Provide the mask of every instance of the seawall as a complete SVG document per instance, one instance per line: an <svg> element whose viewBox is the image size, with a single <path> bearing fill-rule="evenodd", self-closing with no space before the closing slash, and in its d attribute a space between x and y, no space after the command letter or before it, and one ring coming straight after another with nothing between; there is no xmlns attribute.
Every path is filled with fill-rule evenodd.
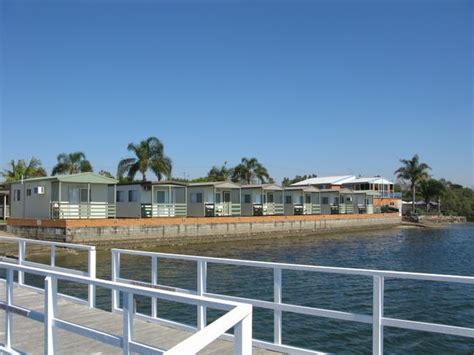
<svg viewBox="0 0 474 355"><path fill-rule="evenodd" d="M397 214L372 214L368 215L324 215L290 216L238 217L192 218L167 218L88 220L56 220L12 219L8 221L7 231L15 235L29 238L64 242L90 244L101 246L134 246L147 244L158 245L171 245L193 243L205 243L217 241L273 238L285 235L299 235L386 228L399 225L402 219Z"/></svg>

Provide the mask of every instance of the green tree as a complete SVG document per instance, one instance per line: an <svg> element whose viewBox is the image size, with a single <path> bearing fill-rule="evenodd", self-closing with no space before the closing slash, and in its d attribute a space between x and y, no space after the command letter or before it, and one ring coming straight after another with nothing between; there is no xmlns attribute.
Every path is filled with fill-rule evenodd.
<svg viewBox="0 0 474 355"><path fill-rule="evenodd" d="M87 172L92 172L93 170L92 166L89 160L87 160L85 154L82 152L74 152L72 153L62 153L57 156L58 163L54 166L52 171L52 175L65 174L73 174Z"/></svg>
<svg viewBox="0 0 474 355"><path fill-rule="evenodd" d="M421 181L419 185L419 193L423 198L425 202L426 206L426 210L428 213L430 204L432 198L436 198L437 202L439 201L441 197L445 190L445 185L441 182L435 179L431 178L426 180Z"/></svg>
<svg viewBox="0 0 474 355"><path fill-rule="evenodd" d="M99 173L99 175L106 176L104 177L112 178L114 179L115 177L108 171L104 170L100 170Z"/></svg>
<svg viewBox="0 0 474 355"><path fill-rule="evenodd" d="M422 163L419 161L419 157L416 153L411 159L401 159L402 166L395 171L395 173L399 179L407 180L410 184L410 189L412 193L412 211L415 212L416 208L416 189L418 184L422 181L428 178L427 170L431 169L426 163Z"/></svg>
<svg viewBox="0 0 474 355"><path fill-rule="evenodd" d="M155 137L150 137L137 144L131 143L128 145L127 149L135 154L135 157L123 159L118 163L117 175L119 179L123 178L123 174L127 173L128 180L133 180L135 176L139 171L142 175L142 180L143 182L147 181L146 174L148 170L151 170L156 176L158 180L162 180L163 177L171 177L172 163L171 159L164 154L164 147L161 141Z"/></svg>
<svg viewBox="0 0 474 355"><path fill-rule="evenodd" d="M212 167L208 173L207 176L208 181L227 181L232 175L233 171L234 170L227 167L227 162L224 162L224 163L221 167L215 166Z"/></svg>
<svg viewBox="0 0 474 355"><path fill-rule="evenodd" d="M255 158L242 158L241 163L236 166L233 170L232 177L232 181L250 184L256 179L263 183L271 179L269 174L266 168Z"/></svg>
<svg viewBox="0 0 474 355"><path fill-rule="evenodd" d="M9 168L0 173L0 174L5 180L7 182L19 181L19 180L28 178L46 176L47 174L45 170L42 166L41 161L33 157L27 162L22 159L16 161L12 159L9 163Z"/></svg>

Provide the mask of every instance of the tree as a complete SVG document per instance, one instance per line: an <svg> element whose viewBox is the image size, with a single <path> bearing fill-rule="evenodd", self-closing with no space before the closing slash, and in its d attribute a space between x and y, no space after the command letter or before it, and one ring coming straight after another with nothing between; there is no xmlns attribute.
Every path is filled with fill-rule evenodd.
<svg viewBox="0 0 474 355"><path fill-rule="evenodd" d="M87 160L84 152L79 152L68 153L62 153L57 156L58 163L54 167L52 171L52 175L63 174L74 174L86 172L92 172L93 170L92 166L89 160Z"/></svg>
<svg viewBox="0 0 474 355"><path fill-rule="evenodd" d="M419 193L423 198L425 202L426 206L426 210L428 213L430 203L432 198L436 198L438 202L441 196L445 190L445 185L441 182L437 180L431 178L426 180L421 181L419 185Z"/></svg>
<svg viewBox="0 0 474 355"><path fill-rule="evenodd" d="M115 177L108 171L104 170L100 170L99 172L99 176L100 175L110 178L114 179Z"/></svg>
<svg viewBox="0 0 474 355"><path fill-rule="evenodd" d="M25 160L21 159L16 162L12 159L9 163L9 168L0 173L0 174L5 180L7 182L20 181L18 180L35 177L48 176L45 170L42 166L42 162L34 157L32 157L27 164Z"/></svg>
<svg viewBox="0 0 474 355"><path fill-rule="evenodd" d="M308 179L317 177L317 175L315 174L309 174L307 175L302 175L304 176L297 175L292 179L285 177L282 181L282 185L285 187L287 187L295 183Z"/></svg>
<svg viewBox="0 0 474 355"><path fill-rule="evenodd" d="M255 158L242 158L241 163L236 166L233 170L232 177L232 181L236 182L240 182L250 184L256 179L260 181L260 183L264 183L270 179L271 179L266 168Z"/></svg>
<svg viewBox="0 0 474 355"><path fill-rule="evenodd" d="M416 153L411 159L401 159L402 166L395 171L395 173L399 179L408 180L410 184L410 189L412 193L412 211L415 212L416 204L416 188L419 183L424 180L428 178L427 170L432 169L425 163L420 163L419 157Z"/></svg>
<svg viewBox="0 0 474 355"><path fill-rule="evenodd" d="M234 170L227 167L227 162L224 162L224 163L221 167L213 166L209 172L208 173L207 177L208 181L227 181L232 175L233 171Z"/></svg>
<svg viewBox="0 0 474 355"><path fill-rule="evenodd" d="M162 180L163 176L169 177L171 176L172 166L172 160L164 154L164 147L161 141L155 137L150 137L137 144L131 143L128 145L127 149L135 154L135 157L122 159L118 164L117 175L120 180L126 172L128 176L128 180L132 181L139 171L142 175L142 180L143 182L147 181L146 174L148 170L151 170L156 176L158 180Z"/></svg>

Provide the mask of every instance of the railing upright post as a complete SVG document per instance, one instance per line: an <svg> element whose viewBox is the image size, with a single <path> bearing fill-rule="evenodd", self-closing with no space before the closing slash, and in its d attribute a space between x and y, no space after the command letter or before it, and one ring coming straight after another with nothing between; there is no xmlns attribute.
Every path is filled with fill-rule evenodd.
<svg viewBox="0 0 474 355"><path fill-rule="evenodd" d="M55 320L57 312L57 279L50 276L45 277L45 289L44 312L44 354L50 355L54 355L56 352L56 337Z"/></svg>
<svg viewBox="0 0 474 355"><path fill-rule="evenodd" d="M51 247L50 264L52 267L56 266L56 248L55 244L51 244Z"/></svg>
<svg viewBox="0 0 474 355"><path fill-rule="evenodd" d="M281 304L282 300L282 268L274 268L274 304ZM274 312L274 343L280 345L281 345L282 341L282 311L275 309Z"/></svg>
<svg viewBox="0 0 474 355"><path fill-rule="evenodd" d="M202 260L197 260L197 295L202 297L204 293L207 292L207 262ZM197 326L198 330L202 329L206 326L207 322L207 310L205 306L198 306L197 311Z"/></svg>
<svg viewBox="0 0 474 355"><path fill-rule="evenodd" d="M22 266L26 258L26 242L23 240L19 240L18 243L18 248L19 246L18 253L18 264ZM20 285L24 285L24 272L22 271L18 271L18 284Z"/></svg>
<svg viewBox="0 0 474 355"><path fill-rule="evenodd" d="M373 283L373 345L373 349L372 353L375 355L379 355L383 354L383 326L382 322L384 303L384 280L383 276L374 275Z"/></svg>
<svg viewBox="0 0 474 355"><path fill-rule="evenodd" d="M123 349L123 354L127 355L130 354L130 343L133 338L134 324L133 326L134 312L134 298L133 293L128 292L124 292L123 313L123 337L122 341Z"/></svg>
<svg viewBox="0 0 474 355"><path fill-rule="evenodd" d="M91 278L95 279L96 277L96 251L95 247L91 247L88 251L88 276ZM95 307L95 301L96 289L95 285L89 283L88 288L88 304L91 308Z"/></svg>
<svg viewBox="0 0 474 355"><path fill-rule="evenodd" d="M252 309L249 315L247 316L236 325L234 329L234 355L248 355L252 354Z"/></svg>
<svg viewBox="0 0 474 355"><path fill-rule="evenodd" d="M112 250L112 273L111 277L113 282L116 282L120 275L120 253L116 251ZM114 289L112 291L112 312L117 311L119 308L120 298L120 294L118 290Z"/></svg>
<svg viewBox="0 0 474 355"><path fill-rule="evenodd" d="M6 302L7 306L5 312L5 345L6 349L11 350L12 343L13 321L13 313L11 312L9 307L13 304L13 298L14 278L14 274L13 269L6 269Z"/></svg>
<svg viewBox="0 0 474 355"><path fill-rule="evenodd" d="M152 256L151 275L151 279L152 285L157 285L158 279L158 271L157 269L158 265L158 261L156 256ZM157 298L153 297L151 301L151 308L152 306L151 314L153 318L157 318Z"/></svg>

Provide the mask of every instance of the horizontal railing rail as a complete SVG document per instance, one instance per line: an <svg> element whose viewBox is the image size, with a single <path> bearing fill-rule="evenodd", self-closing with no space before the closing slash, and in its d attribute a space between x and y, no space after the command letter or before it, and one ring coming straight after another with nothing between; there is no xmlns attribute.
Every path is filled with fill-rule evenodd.
<svg viewBox="0 0 474 355"><path fill-rule="evenodd" d="M194 354L202 350L230 329L234 327L234 348L236 354L252 354L252 306L224 300L213 299L206 296L191 295L104 280L62 272L12 264L5 262L0 262L0 269L6 269L6 301L0 301L0 308L5 311L5 343L0 346L0 351L17 354L12 339L12 335L14 327L13 314L18 314L40 322L44 323L44 354L56 354L58 340L57 333L58 329L73 333L123 349L124 354L136 353L157 354ZM209 326L203 328L183 341L167 351L138 341L134 339L134 321L135 317L134 302L135 295L194 305L200 307L208 307L227 312ZM119 336L114 334L80 325L60 318L58 310L58 298L57 285L59 280L74 282L112 290L123 294L123 305L122 312L123 334ZM19 306L14 303L14 271L33 274L44 277L44 312Z"/></svg>
<svg viewBox="0 0 474 355"><path fill-rule="evenodd" d="M114 218L116 215L116 205L112 203L104 202L75 203L66 202L53 201L51 204L51 217L54 219L73 219L96 218Z"/></svg>
<svg viewBox="0 0 474 355"><path fill-rule="evenodd" d="M288 312L319 317L364 323L372 325L372 332L373 354L383 354L383 327L393 327L412 330L422 330L430 332L462 336L474 338L474 328L469 328L385 317L383 312L384 286L384 279L402 279L469 284L474 284L474 277L392 271L349 268L318 266L243 260L150 252L132 250L112 249L113 260L112 267L113 278L122 282L136 282L136 281L120 277L120 259L122 255L130 255L151 257L152 276L149 283L141 282L141 284L150 286L169 287L160 284L157 269L158 259L170 259L196 262L197 268L197 291L173 288L177 291L201 295L250 304L258 308L273 310L274 314L274 342L269 342L253 339L254 345L276 351L284 351L313 354L318 352L312 350L293 347L282 343L282 312ZM372 279L373 287L372 315L347 312L283 303L282 298L282 273L287 270L349 275L365 276ZM223 295L207 292L207 268L209 264L218 264L273 269L273 301L266 301L250 298ZM201 309L198 313L198 329L205 325L205 309ZM156 310L150 318L157 318Z"/></svg>
<svg viewBox="0 0 474 355"><path fill-rule="evenodd" d="M46 268L65 271L78 275L87 276L92 278L96 278L96 250L95 246L58 242L54 242L13 237L0 236L0 242L13 243L17 243L17 259L9 258L5 257L4 260L22 265L39 268ZM80 250L87 253L87 271L83 272L79 270L67 268L58 267L56 260L57 253L58 248ZM49 265L39 263L30 261L27 260L27 245L37 245L49 248ZM91 307L95 307L95 297L96 291L94 285L89 285L88 290L88 297L86 301L66 295L63 296L76 299L76 301L85 302ZM34 287L33 286L25 284L25 276L24 272L20 271L18 273L18 284L22 286Z"/></svg>
<svg viewBox="0 0 474 355"><path fill-rule="evenodd" d="M152 207L152 217L187 217L187 203L155 203Z"/></svg>

